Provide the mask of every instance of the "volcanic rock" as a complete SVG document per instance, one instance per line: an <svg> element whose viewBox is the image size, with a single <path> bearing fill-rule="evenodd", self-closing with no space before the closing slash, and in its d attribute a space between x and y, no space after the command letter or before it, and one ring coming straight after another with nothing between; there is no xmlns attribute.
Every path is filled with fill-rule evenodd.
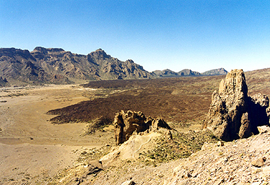
<svg viewBox="0 0 270 185"><path fill-rule="evenodd" d="M135 132L137 133L146 131L147 130L157 130L160 128L165 128L170 130L171 129L167 123L162 119L154 119L150 117L146 118L146 116L141 112L130 111L129 109L126 114L123 110L118 113L116 113L113 124L115 128L115 135L116 143L117 145L121 144L129 139L131 135Z"/></svg>
<svg viewBox="0 0 270 185"><path fill-rule="evenodd" d="M227 74L226 78L220 82L219 92L214 91L212 98L212 102L210 106L209 112L204 123L203 128L208 128L213 131L214 135L219 138L223 140L228 141L240 138L245 138L258 133L257 126L269 124L269 101L268 97L264 95L258 94L252 97L247 97L248 89L246 83L245 76L243 70L238 70L236 69Z"/></svg>
<svg viewBox="0 0 270 185"><path fill-rule="evenodd" d="M143 67L130 60L123 62L109 55L103 50L99 49L86 55L80 55L66 51L61 48L49 48L37 47L32 51L10 48L0 48L0 76L7 79L10 85L42 84L48 84L52 83L57 84L67 84L77 82L85 82L85 80L105 80L128 79L149 78L153 77L150 73L143 69Z"/></svg>
<svg viewBox="0 0 270 185"><path fill-rule="evenodd" d="M251 162L252 166L258 167L262 167L263 166L265 161L266 161L266 158L264 157L260 158L259 158Z"/></svg>

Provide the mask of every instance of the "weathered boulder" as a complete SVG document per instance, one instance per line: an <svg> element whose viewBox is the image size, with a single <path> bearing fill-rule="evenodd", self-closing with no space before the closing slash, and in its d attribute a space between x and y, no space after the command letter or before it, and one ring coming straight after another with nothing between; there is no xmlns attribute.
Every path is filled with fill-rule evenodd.
<svg viewBox="0 0 270 185"><path fill-rule="evenodd" d="M245 76L243 70L239 70L235 69L228 73L225 79L220 82L219 92L214 91L212 98L212 102L207 116L205 122L204 120L203 128L208 128L213 131L214 135L219 138L226 141L232 140L240 138L244 138L248 137L253 134L257 134L258 132L257 126L262 125L269 125L269 101L268 97L264 95L258 94L252 97L248 97L248 89L246 83Z"/></svg>
<svg viewBox="0 0 270 185"><path fill-rule="evenodd" d="M263 158L259 158L251 162L251 165L257 167L262 167L263 166L265 161L266 161L266 157L261 157Z"/></svg>
<svg viewBox="0 0 270 185"><path fill-rule="evenodd" d="M269 106L269 98L265 95L261 95L263 94L259 93L255 95L251 97L250 96L249 103L249 115L250 119L256 122L255 126L260 126L264 125L269 122L270 109Z"/></svg>
<svg viewBox="0 0 270 185"><path fill-rule="evenodd" d="M126 113L123 110L117 113L116 113L113 124L115 128L115 136L116 144L118 145L128 140L133 133L138 133L143 132L147 130L158 130L158 128L163 127L161 128L171 129L167 123L162 119L154 119L150 117L147 118L141 111L137 112L128 110Z"/></svg>

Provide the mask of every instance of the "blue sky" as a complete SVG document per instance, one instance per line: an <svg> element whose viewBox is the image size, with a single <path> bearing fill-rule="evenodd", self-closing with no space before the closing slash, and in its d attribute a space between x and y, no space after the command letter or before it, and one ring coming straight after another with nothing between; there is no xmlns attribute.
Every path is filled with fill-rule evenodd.
<svg viewBox="0 0 270 185"><path fill-rule="evenodd" d="M112 56L124 61L128 59L132 59L149 71L167 69L178 71L186 68L201 72L212 69L223 67L228 70L240 67L246 71L270 67L270 0L264 0L161 0L94 0L0 0L0 48L13 47L32 51L37 46L62 48L73 53L87 54L99 48L103 49Z"/></svg>

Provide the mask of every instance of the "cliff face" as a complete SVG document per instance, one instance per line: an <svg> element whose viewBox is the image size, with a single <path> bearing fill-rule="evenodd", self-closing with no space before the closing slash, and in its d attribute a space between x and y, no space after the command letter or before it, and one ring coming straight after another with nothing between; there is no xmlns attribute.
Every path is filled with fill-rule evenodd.
<svg viewBox="0 0 270 185"><path fill-rule="evenodd" d="M153 75L143 69L143 67L130 60L123 62L107 54L101 49L99 49L86 55L80 55L69 52L59 48L49 48L37 47L32 51L10 48L0 48L0 76L15 85L20 84L43 84L47 83L64 84L71 83L75 80L103 80L124 79L128 79L149 78Z"/></svg>

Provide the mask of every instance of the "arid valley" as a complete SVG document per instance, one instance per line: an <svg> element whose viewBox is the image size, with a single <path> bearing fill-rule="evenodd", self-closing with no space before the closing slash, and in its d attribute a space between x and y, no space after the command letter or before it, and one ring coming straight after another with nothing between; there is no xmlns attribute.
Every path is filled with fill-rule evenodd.
<svg viewBox="0 0 270 185"><path fill-rule="evenodd" d="M35 182L35 179L51 177L56 174L59 170L72 165L77 159L84 146L94 147L101 146L106 139L100 141L94 136L89 137L83 136L85 127L85 123L54 125L48 121L52 116L45 113L52 108L58 108L89 99L83 96L84 90L80 87L68 85L58 86L23 88L3 88L1 92L1 169L1 183L5 183L13 180L33 179L30 181Z"/></svg>
<svg viewBox="0 0 270 185"><path fill-rule="evenodd" d="M226 76L208 76L206 77L191 77L169 78L146 80L95 81L85 85L53 85L18 87L2 87L0 97L0 114L0 141L1 145L0 162L0 184L77 184L121 184L131 179L137 184L166 184L173 175L173 170L187 160L191 161L207 148L204 142L215 143L219 141L206 133L204 138L199 133L211 102L211 95L219 86L219 82ZM115 147L114 128L110 123L93 127L92 126L98 118L105 117L112 122L115 114L121 110L141 111L147 116L163 118L178 134L174 139L174 133L172 137L177 145L164 140L154 139L145 151L145 158L137 159L119 160L112 165L103 168L99 167L98 171L85 175L86 166L100 165L97 161ZM264 69L245 73L250 95L260 92L269 96L270 70ZM166 154L168 160L157 157L150 157L153 151L162 146L169 153L180 152L178 156L171 156ZM229 146L232 142L226 142L225 146ZM197 153L203 145L204 150ZM245 143L246 138L238 141ZM190 163L185 162L184 166ZM266 151L265 155L269 155Z"/></svg>
<svg viewBox="0 0 270 185"><path fill-rule="evenodd" d="M270 0L250 1L215 1L211 0L149 1L128 0L122 1L105 0L101 1L87 0L42 0L38 1L2 0L0 4L0 185L270 185L270 35Z"/></svg>

